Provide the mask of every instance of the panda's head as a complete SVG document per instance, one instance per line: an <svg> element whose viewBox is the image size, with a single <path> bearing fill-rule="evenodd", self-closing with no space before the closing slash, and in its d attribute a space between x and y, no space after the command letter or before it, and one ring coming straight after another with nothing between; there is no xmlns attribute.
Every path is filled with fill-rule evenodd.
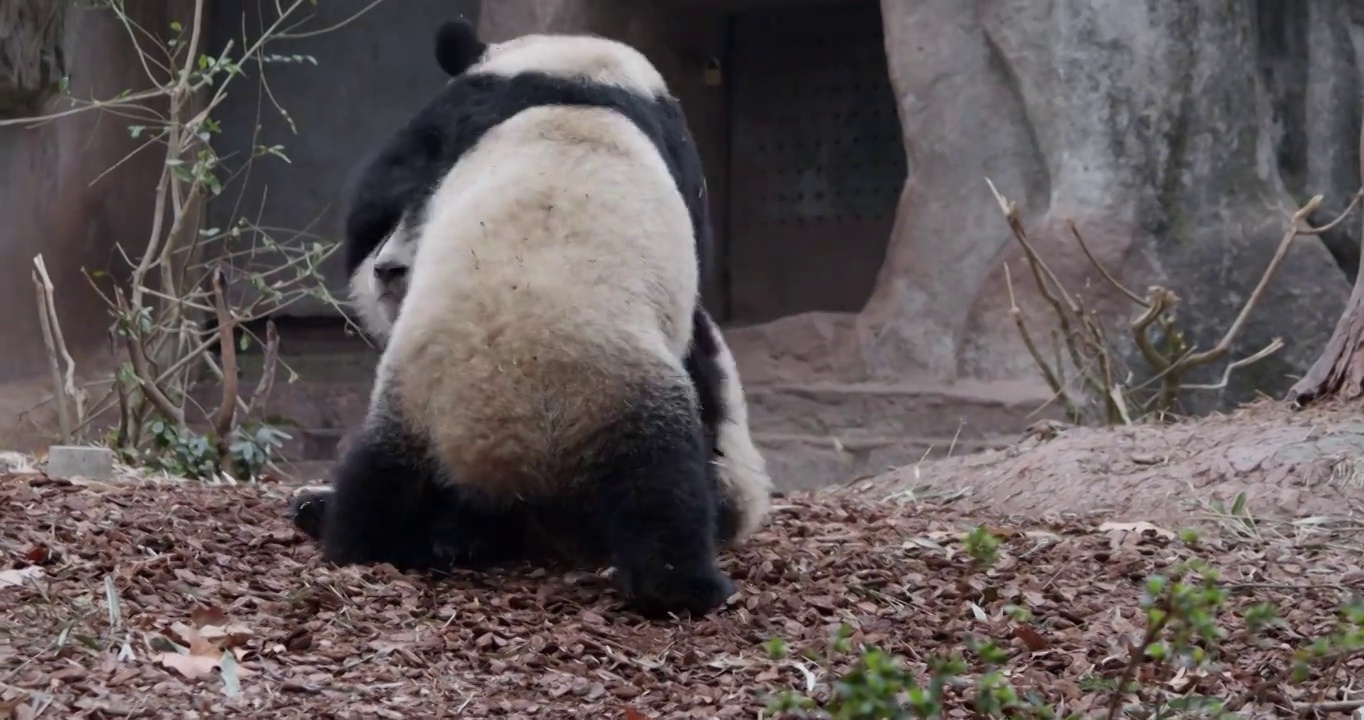
<svg viewBox="0 0 1364 720"><path fill-rule="evenodd" d="M629 45L602 37L586 35L528 34L499 43L484 43L471 24L463 19L445 22L438 30L436 37L436 57L440 66L453 80L465 75L483 74L501 77L512 77L525 74L540 74L558 78L621 87L647 97L660 97L669 95L665 80L645 55Z"/></svg>
<svg viewBox="0 0 1364 720"><path fill-rule="evenodd" d="M408 217L357 268L350 280L351 302L365 331L384 343L390 334L407 290L408 275L416 253L418 234Z"/></svg>

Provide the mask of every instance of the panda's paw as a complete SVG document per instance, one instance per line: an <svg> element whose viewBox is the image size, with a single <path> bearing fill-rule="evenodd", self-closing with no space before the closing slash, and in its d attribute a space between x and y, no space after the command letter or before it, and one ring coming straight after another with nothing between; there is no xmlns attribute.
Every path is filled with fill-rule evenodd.
<svg viewBox="0 0 1364 720"><path fill-rule="evenodd" d="M701 617L723 606L737 591L735 582L716 569L688 572L671 569L634 574L621 578L627 603L643 616L655 619L667 618L671 615Z"/></svg>
<svg viewBox="0 0 1364 720"><path fill-rule="evenodd" d="M295 527L315 541L321 539L326 509L327 501L332 493L332 488L323 486L302 487L295 492L290 502L289 515Z"/></svg>

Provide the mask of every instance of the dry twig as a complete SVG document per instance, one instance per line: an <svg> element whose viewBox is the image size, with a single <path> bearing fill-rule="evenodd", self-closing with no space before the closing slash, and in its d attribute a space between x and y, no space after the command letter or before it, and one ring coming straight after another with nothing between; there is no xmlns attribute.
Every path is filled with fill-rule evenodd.
<svg viewBox="0 0 1364 720"><path fill-rule="evenodd" d="M227 304L221 271L214 271L212 278L213 299L216 310L223 375L221 383L221 402L214 416L213 423L220 463L223 468L231 468L230 439L238 398L238 371L234 333L236 326L236 319Z"/></svg>
<svg viewBox="0 0 1364 720"><path fill-rule="evenodd" d="M75 364L64 338L55 305L55 289L40 253L34 257L32 278L35 285L41 326L45 345L54 382L55 399L63 443L79 440L85 417L85 391L75 381ZM59 367L63 362L65 366L64 373Z"/></svg>
<svg viewBox="0 0 1364 720"><path fill-rule="evenodd" d="M1202 351L1186 346L1173 314L1180 298L1169 289L1152 285L1143 298L1127 287L1099 262L1073 221L1065 223L1088 261L1109 285L1143 311L1128 325L1134 344L1155 375L1134 388L1125 388L1115 363L1116 353L1094 311L1086 309L1084 302L1068 291L1035 249L1023 226L1016 203L1006 200L987 177L988 184L1013 235L1022 248L1039 293L1055 315L1056 329L1067 351L1067 357L1089 395L1102 401L1106 423L1132 423L1129 395L1151 385L1159 385L1152 398L1135 404L1142 411L1138 416L1165 416L1174 408L1183 390L1218 390L1226 387L1233 373L1263 359L1285 347L1279 337L1257 352L1228 364L1218 382L1209 384L1185 384L1184 379L1190 371L1225 359L1298 235L1316 235L1340 223L1364 198L1364 190L1356 194L1342 215L1321 228L1311 227L1305 219L1321 205L1321 196L1314 197L1292 215L1289 225L1259 281L1229 327L1213 347ZM1059 356L1054 364L1044 360L1029 332L1006 265L1005 278L1010 300L1010 313L1028 351L1048 385L1057 394L1071 422L1083 422L1083 406L1068 394ZM1167 348L1158 348L1151 338L1152 327L1159 327Z"/></svg>

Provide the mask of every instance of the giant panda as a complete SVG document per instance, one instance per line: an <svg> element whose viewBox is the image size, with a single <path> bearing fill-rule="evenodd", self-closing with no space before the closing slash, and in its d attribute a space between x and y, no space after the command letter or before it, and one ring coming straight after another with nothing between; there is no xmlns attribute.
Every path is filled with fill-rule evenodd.
<svg viewBox="0 0 1364 720"><path fill-rule="evenodd" d="M488 46L467 24L443 25L437 37L437 57L453 80L363 169L347 224L348 260L366 257L401 225L418 237L400 312L392 316L365 423L338 463L320 532L324 557L337 564L387 562L406 568L494 563L552 547L583 561L611 563L628 602L643 614L706 613L735 590L713 557L728 513L729 537L751 531L766 510L767 488L760 482L742 492L721 493L708 469L710 449L687 356L720 368L729 355L708 317L698 321L702 233L670 157L658 109L667 85L640 52L620 43L588 36L531 35ZM734 393L738 377L729 370L712 375L714 398Z"/></svg>

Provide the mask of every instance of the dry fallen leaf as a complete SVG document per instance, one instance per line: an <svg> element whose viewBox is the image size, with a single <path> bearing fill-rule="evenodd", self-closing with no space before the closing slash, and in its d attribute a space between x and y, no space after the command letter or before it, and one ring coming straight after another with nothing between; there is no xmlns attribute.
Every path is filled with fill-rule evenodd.
<svg viewBox="0 0 1364 720"><path fill-rule="evenodd" d="M227 615L223 609L215 605L198 605L191 612L190 618L193 625L199 629L207 625L223 626L228 623Z"/></svg>
<svg viewBox="0 0 1364 720"><path fill-rule="evenodd" d="M44 719L94 715L81 707L148 708L156 717L223 716L229 696L249 697L251 717L426 717L434 705L459 709L460 716L647 720L666 717L757 718L769 693L829 686L829 670L799 658L825 648L834 626L848 621L856 647L877 646L911 661L959 646L963 634L987 635L1009 645L1003 672L1085 717L1102 713L1109 695L1088 686L1086 678L1117 677L1146 625L1139 605L1145 577L1192 557L1193 551L1145 526L1063 518L1042 523L977 516L926 499L904 508L795 494L780 501L757 534L721 554L720 563L742 589L741 606L704 618L649 624L626 611L608 573L531 572L459 573L432 583L385 567L337 568L322 561L315 544L302 539L263 543L289 527L286 492L252 486L132 486L110 489L0 482L0 522L8 531L0 545L18 563L31 548L47 545L59 556L60 571L48 568L40 582L0 590L0 615L14 631L3 651L26 660L5 683L46 693ZM1219 544L1210 535L1198 552L1235 582L1263 584L1268 590L1229 594L1227 613L1238 618L1257 600L1274 601L1295 633L1315 633L1338 624L1338 593L1273 589L1308 582L1352 584L1364 575L1364 559L1322 542L1305 551L1296 545ZM1224 673L1146 674L1151 693L1200 692L1235 697L1283 662L1304 639L1287 632L1258 647L1234 635L1224 641ZM95 634L105 626L100 580L116 577L125 629L96 655L82 649L89 623L65 627L75 617L42 598L92 598ZM946 556L961 552L960 527L980 525L1012 529L1001 539L1001 561L986 570ZM1269 696L1303 703L1335 691L1322 679L1309 679L1301 690L1276 689ZM780 635L797 664L767 658L758 645ZM133 636L136 659L120 659L124 633ZM959 716L971 700L964 693L943 716ZM1343 666L1337 678L1364 671L1361 658ZM1033 620L1016 620L1008 605L1029 609ZM1054 471L1033 466L1043 481L1056 478ZM59 638L74 652L49 652ZM245 660L267 684L233 662ZM162 632L139 642L139 632ZM0 687L0 703L14 695Z"/></svg>
<svg viewBox="0 0 1364 720"><path fill-rule="evenodd" d="M1038 634L1033 628L1027 625L1020 625L1015 628L1014 635L1021 640L1030 651L1035 653L1045 649L1048 645L1045 639Z"/></svg>
<svg viewBox="0 0 1364 720"><path fill-rule="evenodd" d="M211 675L217 669L220 658L202 655L192 655L177 653L162 653L156 656L156 662L168 668L175 670L188 679L195 680Z"/></svg>
<svg viewBox="0 0 1364 720"><path fill-rule="evenodd" d="M25 568L15 569L0 570L0 588L18 586L23 585L27 580L40 578L43 574L43 569L38 566L30 566Z"/></svg>
<svg viewBox="0 0 1364 720"><path fill-rule="evenodd" d="M226 626L214 625L205 625L196 629L198 637L219 647L226 648L234 648L245 644L252 636L250 629L240 624L235 624Z"/></svg>
<svg viewBox="0 0 1364 720"><path fill-rule="evenodd" d="M195 680L212 675L219 670L223 655L196 655L177 653L161 653L155 656L156 662L164 666L175 670L188 679ZM235 671L238 677L248 677L255 672L237 664Z"/></svg>

